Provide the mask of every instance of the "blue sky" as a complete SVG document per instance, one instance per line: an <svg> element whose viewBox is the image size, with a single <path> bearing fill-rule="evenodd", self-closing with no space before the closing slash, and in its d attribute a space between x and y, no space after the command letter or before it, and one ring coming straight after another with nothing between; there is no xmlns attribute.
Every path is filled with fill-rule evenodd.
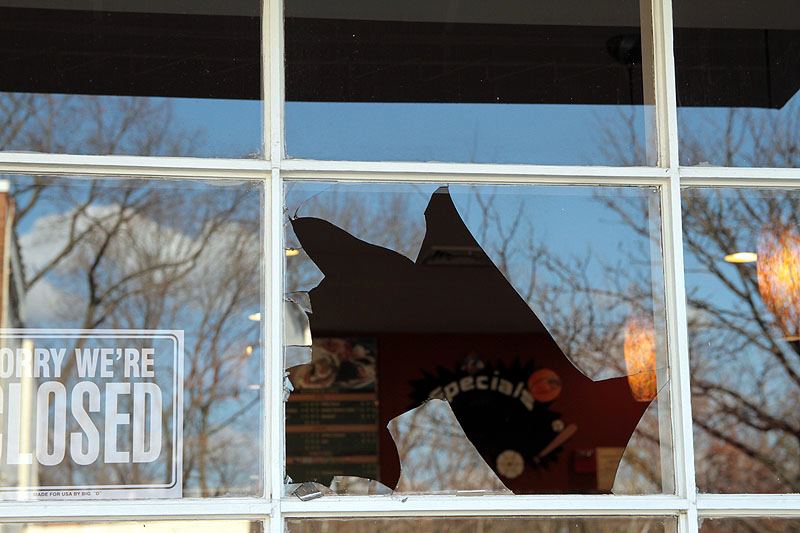
<svg viewBox="0 0 800 533"><path fill-rule="evenodd" d="M615 164L603 152L603 127L618 127L622 136L630 135L629 127L620 123L621 114L633 114L636 137L644 144L644 110L643 106L520 104L471 104L286 102L286 143L289 156L298 159L430 161L500 163L575 164ZM175 124L186 129L203 131L205 142L195 155L205 157L239 157L261 151L262 107L261 102L245 100L173 99Z"/></svg>
<svg viewBox="0 0 800 533"><path fill-rule="evenodd" d="M286 144L289 155L296 158L346 160L393 160L500 163L577 164L613 164L602 152L604 124L612 128L622 112L634 114L637 135L644 145L644 112L642 106L509 104L344 103L286 102ZM627 136L629 131L620 131Z"/></svg>
<svg viewBox="0 0 800 533"><path fill-rule="evenodd" d="M205 141L203 149L196 155L203 157L241 157L250 154L262 154L263 105L261 101L247 100L223 100L172 98L174 109L174 121L185 129L196 129L204 132Z"/></svg>

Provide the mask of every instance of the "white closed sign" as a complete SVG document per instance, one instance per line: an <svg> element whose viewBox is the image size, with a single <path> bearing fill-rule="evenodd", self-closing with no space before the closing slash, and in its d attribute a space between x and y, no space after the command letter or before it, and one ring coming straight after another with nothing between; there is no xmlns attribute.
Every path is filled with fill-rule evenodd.
<svg viewBox="0 0 800 533"><path fill-rule="evenodd" d="M170 330L28 330L0 330L0 496L5 499L56 498L75 499L181 497L182 460L183 332Z"/></svg>

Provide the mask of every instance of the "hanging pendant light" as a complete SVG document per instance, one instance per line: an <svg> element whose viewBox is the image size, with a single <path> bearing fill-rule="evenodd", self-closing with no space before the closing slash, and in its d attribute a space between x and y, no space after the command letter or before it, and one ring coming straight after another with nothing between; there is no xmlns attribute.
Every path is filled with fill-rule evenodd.
<svg viewBox="0 0 800 533"><path fill-rule="evenodd" d="M627 372L627 379L633 395L637 401L646 402L653 400L657 394L655 333L652 321L639 313L630 317L625 323L624 346L624 355Z"/></svg>
<svg viewBox="0 0 800 533"><path fill-rule="evenodd" d="M763 229L759 237L757 268L758 288L764 303L774 316L787 341L800 341L800 235L795 227L782 224L773 224Z"/></svg>

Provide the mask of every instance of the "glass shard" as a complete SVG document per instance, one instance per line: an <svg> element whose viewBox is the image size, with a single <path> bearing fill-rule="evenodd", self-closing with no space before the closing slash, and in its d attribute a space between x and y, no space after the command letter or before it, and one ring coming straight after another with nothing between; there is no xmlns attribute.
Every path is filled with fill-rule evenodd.
<svg viewBox="0 0 800 533"><path fill-rule="evenodd" d="M363 241L400 253L412 261L416 259L425 234L424 211L432 193L438 186L429 184L399 185L382 185L386 191L396 191L404 194L387 194L377 198L370 192L370 185L354 185L346 188L332 187L329 183L296 185L291 183L287 186L285 204L289 220L300 218L318 218L326 220ZM289 244L302 248L302 244L294 237L287 240ZM304 285L305 290L310 290L310 286Z"/></svg>
<svg viewBox="0 0 800 533"><path fill-rule="evenodd" d="M660 268L643 268L639 262L662 265L660 210L657 190L617 187L586 188L564 187L544 187L532 194L527 186L473 186L451 185L448 189L460 216L482 251L537 316L563 352L582 372L594 379L604 379L634 374L638 370L628 367L631 357L645 358L645 367L655 352L665 351L666 326L662 296L663 276ZM622 350L600 349L598 335L623 340ZM625 341L627 333L649 338L648 346L630 345L626 354ZM666 368L666 357L660 357L650 372ZM648 284L625 285L628 279L641 278ZM603 219L616 217L626 224L611 223ZM654 392L656 384L653 378L651 386Z"/></svg>
<svg viewBox="0 0 800 533"><path fill-rule="evenodd" d="M310 346L312 341L308 315L306 311L299 305L293 301L284 300L284 345L289 346Z"/></svg>
<svg viewBox="0 0 800 533"><path fill-rule="evenodd" d="M309 314L312 313L311 303L310 298L308 292L302 291L287 293L285 296L286 299L296 304L302 308L302 310Z"/></svg>
<svg viewBox="0 0 800 533"><path fill-rule="evenodd" d="M369 479L350 476L334 476L330 489L337 494L358 495L387 495L392 493L393 490L377 481Z"/></svg>
<svg viewBox="0 0 800 533"><path fill-rule="evenodd" d="M284 368L288 369L289 368L310 363L312 360L312 350L311 346L284 346Z"/></svg>
<svg viewBox="0 0 800 533"><path fill-rule="evenodd" d="M447 401L439 399L430 399L416 408L404 413L390 422L389 429L399 457L401 473L395 490L405 493L425 493L471 491L501 494L512 494L484 460L467 437ZM524 461L514 462L517 457L509 453L502 462L507 473L521 473Z"/></svg>
<svg viewBox="0 0 800 533"><path fill-rule="evenodd" d="M299 485L292 493L295 496L302 501L308 501L320 498L330 491L316 483L306 482Z"/></svg>

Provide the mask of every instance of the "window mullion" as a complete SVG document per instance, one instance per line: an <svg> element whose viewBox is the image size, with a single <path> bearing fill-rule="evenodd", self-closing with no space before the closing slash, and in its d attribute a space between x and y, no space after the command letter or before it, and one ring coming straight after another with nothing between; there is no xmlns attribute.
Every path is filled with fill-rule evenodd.
<svg viewBox="0 0 800 533"><path fill-rule="evenodd" d="M196 519L261 519L270 515L270 504L264 500L254 499L220 499L170 500L132 500L82 501L58 501L36 502L28 505L17 502L0 502L0 522L42 522L129 521Z"/></svg>
<svg viewBox="0 0 800 533"><path fill-rule="evenodd" d="M666 168L677 169L679 164L679 149L676 86L673 39L673 21L671 0L651 0L653 5L654 52L655 52L654 72L656 91L656 122L658 130L659 148L659 166Z"/></svg>
<svg viewBox="0 0 800 533"><path fill-rule="evenodd" d="M261 11L261 61L262 105L261 109L262 113L262 138L263 154L266 159L271 159L272 129L272 109L271 102L274 91L271 82L272 78L271 63L272 65L271 52L272 47L270 36L271 36L270 19L269 13L271 4L270 0L262 0Z"/></svg>
<svg viewBox="0 0 800 533"><path fill-rule="evenodd" d="M45 175L50 174L65 174L82 176L164 178L215 179L242 179L263 178L270 166L266 161L241 159L210 159L183 157L147 157L137 156L44 154L0 152L0 173L7 174Z"/></svg>
<svg viewBox="0 0 800 533"><path fill-rule="evenodd" d="M669 169L669 184L662 192L665 272L672 413L674 444L673 448L677 493L687 499L687 509L679 521L679 531L693 533L697 531L696 485L693 443L688 332L684 272L682 219L681 210L676 90L673 40L673 21L671 0L653 0L656 62L657 112L661 151L660 164Z"/></svg>
<svg viewBox="0 0 800 533"><path fill-rule="evenodd" d="M270 496L272 501L271 532L280 532L283 525L274 524L282 522L280 503L284 482L284 439L283 435L284 419L284 397L283 318L283 228L282 217L283 189L279 170L274 168L268 185L269 207L266 229L266 249L268 270L267 279L267 311L264 320L266 330L268 371L268 396L269 444L265 460L269 474Z"/></svg>
<svg viewBox="0 0 800 533"><path fill-rule="evenodd" d="M285 155L284 142L284 45L283 0L263 0L267 3L268 45L268 56L265 60L269 63L268 78L264 83L269 85L269 92L270 98L266 104L270 117L270 128L269 132L270 144L266 149L270 156L273 167L280 168Z"/></svg>
<svg viewBox="0 0 800 533"><path fill-rule="evenodd" d="M677 171L672 171L669 186L662 190L663 219L664 223L663 230L667 313L673 434L674 438L673 454L676 471L676 488L678 494L687 498L689 505L689 516L696 516L696 490L691 399L689 349L685 286L680 185L680 179ZM697 532L697 521L687 521L688 528L680 531Z"/></svg>
<svg viewBox="0 0 800 533"><path fill-rule="evenodd" d="M510 182L523 182L536 183L544 178L548 181L558 180L571 184L589 184L612 183L620 185L651 185L668 177L668 169L653 167L619 167L563 165L559 166L537 165L449 163L439 162L413 162L321 161L288 159L280 163L284 178L302 179L370 180L374 179L393 180L461 181L497 177Z"/></svg>
<svg viewBox="0 0 800 533"><path fill-rule="evenodd" d="M800 517L800 495L796 494L699 494L698 499L698 512L704 517L764 516Z"/></svg>
<svg viewBox="0 0 800 533"><path fill-rule="evenodd" d="M331 496L305 502L292 498L284 499L281 512L286 516L297 517L309 516L324 517L368 516L544 516L550 515L567 516L639 516L672 515L688 510L687 501L676 496L658 495L636 496L578 495L527 496L523 495L499 496L458 496L411 495L400 497Z"/></svg>
<svg viewBox="0 0 800 533"><path fill-rule="evenodd" d="M736 167L684 167L680 169L681 185L688 186L745 187L751 188L758 187L766 188L787 187L795 188L800 186L800 168L758 168Z"/></svg>
<svg viewBox="0 0 800 533"><path fill-rule="evenodd" d="M266 64L264 84L269 86L269 98L265 103L266 111L269 115L269 142L265 148L271 160L271 174L268 187L269 209L266 227L266 264L269 265L267 306L265 320L268 332L267 340L268 346L268 411L270 440L265 460L268 464L271 502L270 521L268 527L269 533L282 533L284 529L281 505L284 483L284 402L283 311L283 275L284 261L283 228L283 188L280 170L284 157L284 41L283 0L264 0L265 26L268 30L265 39L266 50L264 60Z"/></svg>

